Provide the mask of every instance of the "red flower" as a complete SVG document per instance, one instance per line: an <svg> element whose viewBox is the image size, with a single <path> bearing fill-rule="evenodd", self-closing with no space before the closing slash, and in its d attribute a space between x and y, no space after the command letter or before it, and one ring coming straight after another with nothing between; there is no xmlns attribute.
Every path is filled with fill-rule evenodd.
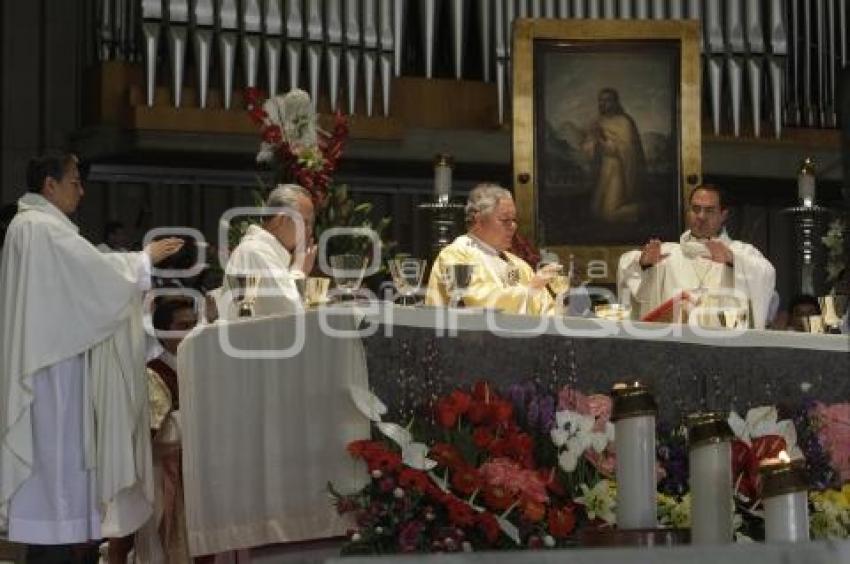
<svg viewBox="0 0 850 564"><path fill-rule="evenodd" d="M558 496L562 497L566 495L566 491L563 485L558 478L557 475L556 469L553 467L546 469L541 469L537 472L545 485L548 491Z"/></svg>
<svg viewBox="0 0 850 564"><path fill-rule="evenodd" d="M365 458L370 454L380 450L384 450L384 447L378 442L370 440L357 440L350 442L347 446L347 450L352 457L359 458Z"/></svg>
<svg viewBox="0 0 850 564"><path fill-rule="evenodd" d="M276 125L271 125L263 129L262 134L263 141L267 143L273 144L277 144L282 142L282 133L280 127Z"/></svg>
<svg viewBox="0 0 850 564"><path fill-rule="evenodd" d="M498 399L491 402L490 413L490 418L493 424L505 424L510 420L513 414L513 406L509 401Z"/></svg>
<svg viewBox="0 0 850 564"><path fill-rule="evenodd" d="M475 524L476 513L469 505L453 497L446 505L449 519L454 525L461 527L469 527Z"/></svg>
<svg viewBox="0 0 850 564"><path fill-rule="evenodd" d="M399 486L406 489L411 489L425 493L431 481L425 472L410 468L403 468L400 473L398 479Z"/></svg>
<svg viewBox="0 0 850 564"><path fill-rule="evenodd" d="M550 508L548 516L548 529L550 534L556 538L564 538L570 535L575 528L576 520L574 513L570 508L566 507L560 508Z"/></svg>
<svg viewBox="0 0 850 564"><path fill-rule="evenodd" d="M454 427L457 422L459 414L455 405L451 398L446 397L437 401L435 408L436 415L438 423L443 427L449 429Z"/></svg>
<svg viewBox="0 0 850 564"><path fill-rule="evenodd" d="M473 384L472 393L474 399L487 403L496 398L496 397L489 383L480 379Z"/></svg>
<svg viewBox="0 0 850 564"><path fill-rule="evenodd" d="M532 242L523 236L517 231L514 236L510 252L526 261L528 264L533 266L538 264L541 258L539 251L534 246Z"/></svg>
<svg viewBox="0 0 850 564"><path fill-rule="evenodd" d="M465 463L464 459L457 448L452 445L445 443L437 443L429 450L429 457L437 462L442 466L453 469Z"/></svg>
<svg viewBox="0 0 850 564"><path fill-rule="evenodd" d="M751 446L739 440L732 441L732 459L733 481L737 483L739 492L750 499L754 500L760 487L759 466L761 460L776 457L779 453L787 448L784 438L778 435L767 435L753 439Z"/></svg>
<svg viewBox="0 0 850 564"><path fill-rule="evenodd" d="M393 472L399 469L402 463L401 456L397 453L384 450L374 453L367 458L367 464L370 472L375 470L379 470L383 472Z"/></svg>
<svg viewBox="0 0 850 564"><path fill-rule="evenodd" d="M501 530L497 521L494 515L488 512L481 512L476 517L476 524L482 532L489 543L495 543L499 538L501 534Z"/></svg>
<svg viewBox="0 0 850 564"><path fill-rule="evenodd" d="M492 509L496 511L504 511L514 503L515 499L513 494L506 488L502 486L486 486L483 491L483 496L485 504Z"/></svg>
<svg viewBox="0 0 850 564"><path fill-rule="evenodd" d="M473 432L473 441L478 448L485 449L496 439L492 432L488 429L484 427L477 427Z"/></svg>
<svg viewBox="0 0 850 564"><path fill-rule="evenodd" d="M481 401L474 401L470 406L467 414L467 418L472 424L477 425L484 423L490 413L489 406Z"/></svg>
<svg viewBox="0 0 850 564"><path fill-rule="evenodd" d="M459 414L463 415L468 411L470 406L472 402L472 398L469 394L456 390L451 393L450 397L455 406L455 407Z"/></svg>
<svg viewBox="0 0 850 564"><path fill-rule="evenodd" d="M525 499L521 504L523 517L531 523L536 523L542 520L547 512L544 504L534 501Z"/></svg>
<svg viewBox="0 0 850 564"><path fill-rule="evenodd" d="M482 478L476 469L467 465L461 465L455 468L451 475L451 482L453 487L461 494L465 496L469 496L481 487L483 483Z"/></svg>

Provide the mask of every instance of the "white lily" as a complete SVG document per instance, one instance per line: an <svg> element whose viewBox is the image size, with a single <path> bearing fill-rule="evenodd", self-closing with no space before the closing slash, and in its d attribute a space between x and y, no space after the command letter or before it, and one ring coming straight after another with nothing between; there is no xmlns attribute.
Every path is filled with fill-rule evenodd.
<svg viewBox="0 0 850 564"><path fill-rule="evenodd" d="M575 502L584 505L586 513L590 519L600 518L609 524L616 524L616 517L614 510L616 503L616 491L610 485L609 480L600 480L593 488L589 488L585 483L580 485L583 495L574 499Z"/></svg>
<svg viewBox="0 0 850 564"><path fill-rule="evenodd" d="M372 421L377 422L381 422L381 417L387 413L387 407L377 396L370 391L360 386L352 385L349 388L350 395L355 405L363 415Z"/></svg>

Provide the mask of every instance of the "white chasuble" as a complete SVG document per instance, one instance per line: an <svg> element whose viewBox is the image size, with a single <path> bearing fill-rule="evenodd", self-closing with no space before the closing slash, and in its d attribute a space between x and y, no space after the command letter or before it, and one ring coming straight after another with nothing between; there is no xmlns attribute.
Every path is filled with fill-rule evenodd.
<svg viewBox="0 0 850 564"><path fill-rule="evenodd" d="M231 290L235 290L238 296L239 288L231 288L232 277L241 277L244 283L251 287L250 279L255 278L254 287L245 289L246 300L253 302L253 315L289 314L298 311L301 305L299 294L295 284L295 279L305 277L300 271L292 268L292 256L272 234L258 225L251 225L229 258L225 270L225 279L222 289L222 297L227 298ZM225 319L238 319L238 309L234 303L224 299L224 307L220 312Z"/></svg>
<svg viewBox="0 0 850 564"><path fill-rule="evenodd" d="M752 245L730 239L724 231L717 239L723 242L733 254L732 266L712 261L707 247L687 231L682 236L679 243L662 243L661 254L667 256L654 266L644 269L639 265L641 251L629 251L620 258L618 272L618 287L621 302L634 301L641 317L681 292L701 292L724 288L733 289L749 299L755 328L764 329L768 314L770 301L774 293L775 271L770 262Z"/></svg>
<svg viewBox="0 0 850 564"><path fill-rule="evenodd" d="M151 460L146 387L144 332L141 321L141 291L148 282L150 263L145 253L102 253L78 234L77 228L61 211L38 194L28 193L19 200L19 211L8 228L0 266L0 512L0 526L8 527L10 540L43 544L79 543L93 538L127 535L139 527L150 514L152 502Z"/></svg>

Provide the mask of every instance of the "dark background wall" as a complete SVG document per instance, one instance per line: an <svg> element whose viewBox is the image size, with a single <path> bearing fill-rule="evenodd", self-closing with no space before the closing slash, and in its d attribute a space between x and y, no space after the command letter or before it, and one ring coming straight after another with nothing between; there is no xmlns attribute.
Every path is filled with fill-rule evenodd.
<svg viewBox="0 0 850 564"><path fill-rule="evenodd" d="M0 203L13 202L24 190L24 170L28 157L49 149L72 147L93 162L86 195L76 218L83 233L95 242L101 241L103 225L109 218L123 220L137 240L150 226L183 225L199 228L214 242L219 215L231 206L250 204L257 184L253 156L257 138L216 139L154 134L144 142L154 148L146 151L110 150L118 136L83 126L85 71L95 63L92 0L2 0L0 8ZM336 180L349 183L356 198L375 202L375 216L391 215L395 220L390 232L402 250L424 255L426 227L415 206L431 197L431 156L438 151L452 152L457 159L456 186L460 195L479 180L494 180L510 185L510 133L507 128L493 131L408 130L404 143L353 142ZM839 148L788 141L756 140L747 141L711 138L702 145L705 179L726 186L733 196L733 213L729 228L733 236L756 244L777 266L779 291L786 299L794 290L792 223L782 210L796 202L796 170L802 157L813 154L821 167L818 198L826 205L840 207L841 166ZM229 157L199 149L217 144Z"/></svg>

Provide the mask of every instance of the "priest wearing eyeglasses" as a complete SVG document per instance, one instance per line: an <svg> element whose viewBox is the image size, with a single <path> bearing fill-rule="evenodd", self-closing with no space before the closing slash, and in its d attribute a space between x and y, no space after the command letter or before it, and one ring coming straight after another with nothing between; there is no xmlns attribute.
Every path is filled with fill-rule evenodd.
<svg viewBox="0 0 850 564"><path fill-rule="evenodd" d="M480 184L471 191L466 206L467 234L459 236L449 245L441 251L434 264L429 278L426 303L434 305L446 305L450 300L446 271L452 265L472 265L471 278L462 298L464 305L475 307L491 307L510 313L538 315L552 313L553 301L545 286L557 275L556 265L548 265L536 273L524 260L508 252L517 228L516 209L511 192L495 184Z"/></svg>
<svg viewBox="0 0 850 564"><path fill-rule="evenodd" d="M622 303L632 300L641 317L682 292L704 295L709 292L724 289L732 290L748 299L751 307L752 325L756 328L764 328L769 311L770 300L774 293L775 268L753 245L730 239L724 227L729 212L721 189L713 185L704 184L694 189L689 198L686 221L689 228L681 237L679 243L665 243L653 238L640 250L630 251L620 257L618 272L618 287Z"/></svg>

